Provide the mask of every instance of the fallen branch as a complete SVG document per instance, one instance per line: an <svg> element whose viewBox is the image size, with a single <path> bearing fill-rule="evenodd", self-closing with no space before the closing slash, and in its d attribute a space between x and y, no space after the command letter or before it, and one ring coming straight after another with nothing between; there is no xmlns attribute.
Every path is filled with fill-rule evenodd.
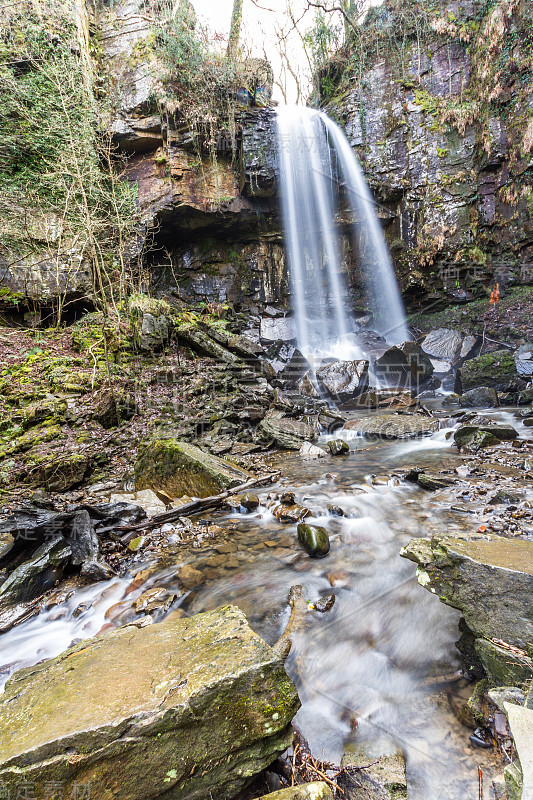
<svg viewBox="0 0 533 800"><path fill-rule="evenodd" d="M173 510L156 515L150 519L132 526L124 526L119 528L120 531L129 531L126 535L121 537L121 541L126 544L136 537L136 532L157 527L166 523L177 521L182 517L189 516L220 505L229 497L255 487L273 483L279 476L280 472L274 472L251 480L218 495L200 499L193 501Z"/></svg>

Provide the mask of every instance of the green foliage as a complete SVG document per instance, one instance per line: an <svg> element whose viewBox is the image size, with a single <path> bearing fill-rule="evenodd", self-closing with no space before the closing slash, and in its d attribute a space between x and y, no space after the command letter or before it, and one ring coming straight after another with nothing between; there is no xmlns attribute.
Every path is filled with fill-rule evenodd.
<svg viewBox="0 0 533 800"><path fill-rule="evenodd" d="M70 275L85 260L92 265L95 287L107 292L110 284L109 273L117 263L116 252L136 223L136 189L127 182L119 180L109 140L98 131L96 103L93 88L90 60L79 41L75 20L74 0L50 5L45 13L31 0L13 5L0 37L0 158L0 256L7 264L30 258L35 264L43 260L56 266L58 290L64 291Z"/></svg>

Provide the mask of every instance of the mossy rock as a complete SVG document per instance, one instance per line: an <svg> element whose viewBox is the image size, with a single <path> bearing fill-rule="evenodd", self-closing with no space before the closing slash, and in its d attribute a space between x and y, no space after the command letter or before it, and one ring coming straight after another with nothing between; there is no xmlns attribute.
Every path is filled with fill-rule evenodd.
<svg viewBox="0 0 533 800"><path fill-rule="evenodd" d="M516 385L520 382L513 353L508 350L502 350L478 356L465 362L457 372L455 390L460 395L479 387L491 387L498 391L504 391Z"/></svg>
<svg viewBox="0 0 533 800"><path fill-rule="evenodd" d="M66 451L55 455L51 459L49 454L34 465L38 483L44 486L48 491L63 492L81 484L88 473L90 468L90 461L87 455L79 453ZM25 465L28 469L31 465L31 461Z"/></svg>
<svg viewBox="0 0 533 800"><path fill-rule="evenodd" d="M91 796L103 800L169 797L201 800L233 798L292 743L291 721L299 706L298 695L278 655L252 631L240 609L229 606L185 619L169 620L143 628L125 626L108 635L79 643L57 657L14 674L0 700L0 783L13 793L25 780L38 787L58 781L67 797L81 784L91 786Z"/></svg>
<svg viewBox="0 0 533 800"><path fill-rule="evenodd" d="M171 497L180 497L184 495L202 498L222 492L244 483L250 479L250 474L234 464L207 453L188 443L170 438L151 441L140 454L135 466L136 490L151 489L162 490Z"/></svg>

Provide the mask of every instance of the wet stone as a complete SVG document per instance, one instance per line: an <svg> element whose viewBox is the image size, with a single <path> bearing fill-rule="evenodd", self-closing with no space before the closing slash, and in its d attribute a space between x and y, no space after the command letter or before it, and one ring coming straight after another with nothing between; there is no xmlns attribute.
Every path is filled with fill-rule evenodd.
<svg viewBox="0 0 533 800"><path fill-rule="evenodd" d="M326 529L322 527L309 525L304 523L299 523L297 530L299 540L306 552L313 558L319 558L324 557L329 553L330 547L329 537Z"/></svg>
<svg viewBox="0 0 533 800"><path fill-rule="evenodd" d="M348 444L344 440L340 439L337 439L327 442L330 453L334 456L345 455L350 452L350 448Z"/></svg>

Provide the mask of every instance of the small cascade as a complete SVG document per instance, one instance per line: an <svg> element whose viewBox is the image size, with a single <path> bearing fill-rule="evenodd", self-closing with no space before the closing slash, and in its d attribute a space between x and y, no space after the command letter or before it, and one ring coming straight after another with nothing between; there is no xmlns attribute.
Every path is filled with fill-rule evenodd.
<svg viewBox="0 0 533 800"><path fill-rule="evenodd" d="M357 327L352 319L347 298L347 291L341 272L340 241L335 222L342 190L354 221L354 234L369 293L374 327L393 344L409 339L401 297L371 196L356 158L340 128L322 112L300 106L279 108L277 119L278 143L280 158L280 188L285 237L293 291L298 344L305 356L312 361L318 357L333 357L339 359L352 359L364 356L355 333Z"/></svg>

